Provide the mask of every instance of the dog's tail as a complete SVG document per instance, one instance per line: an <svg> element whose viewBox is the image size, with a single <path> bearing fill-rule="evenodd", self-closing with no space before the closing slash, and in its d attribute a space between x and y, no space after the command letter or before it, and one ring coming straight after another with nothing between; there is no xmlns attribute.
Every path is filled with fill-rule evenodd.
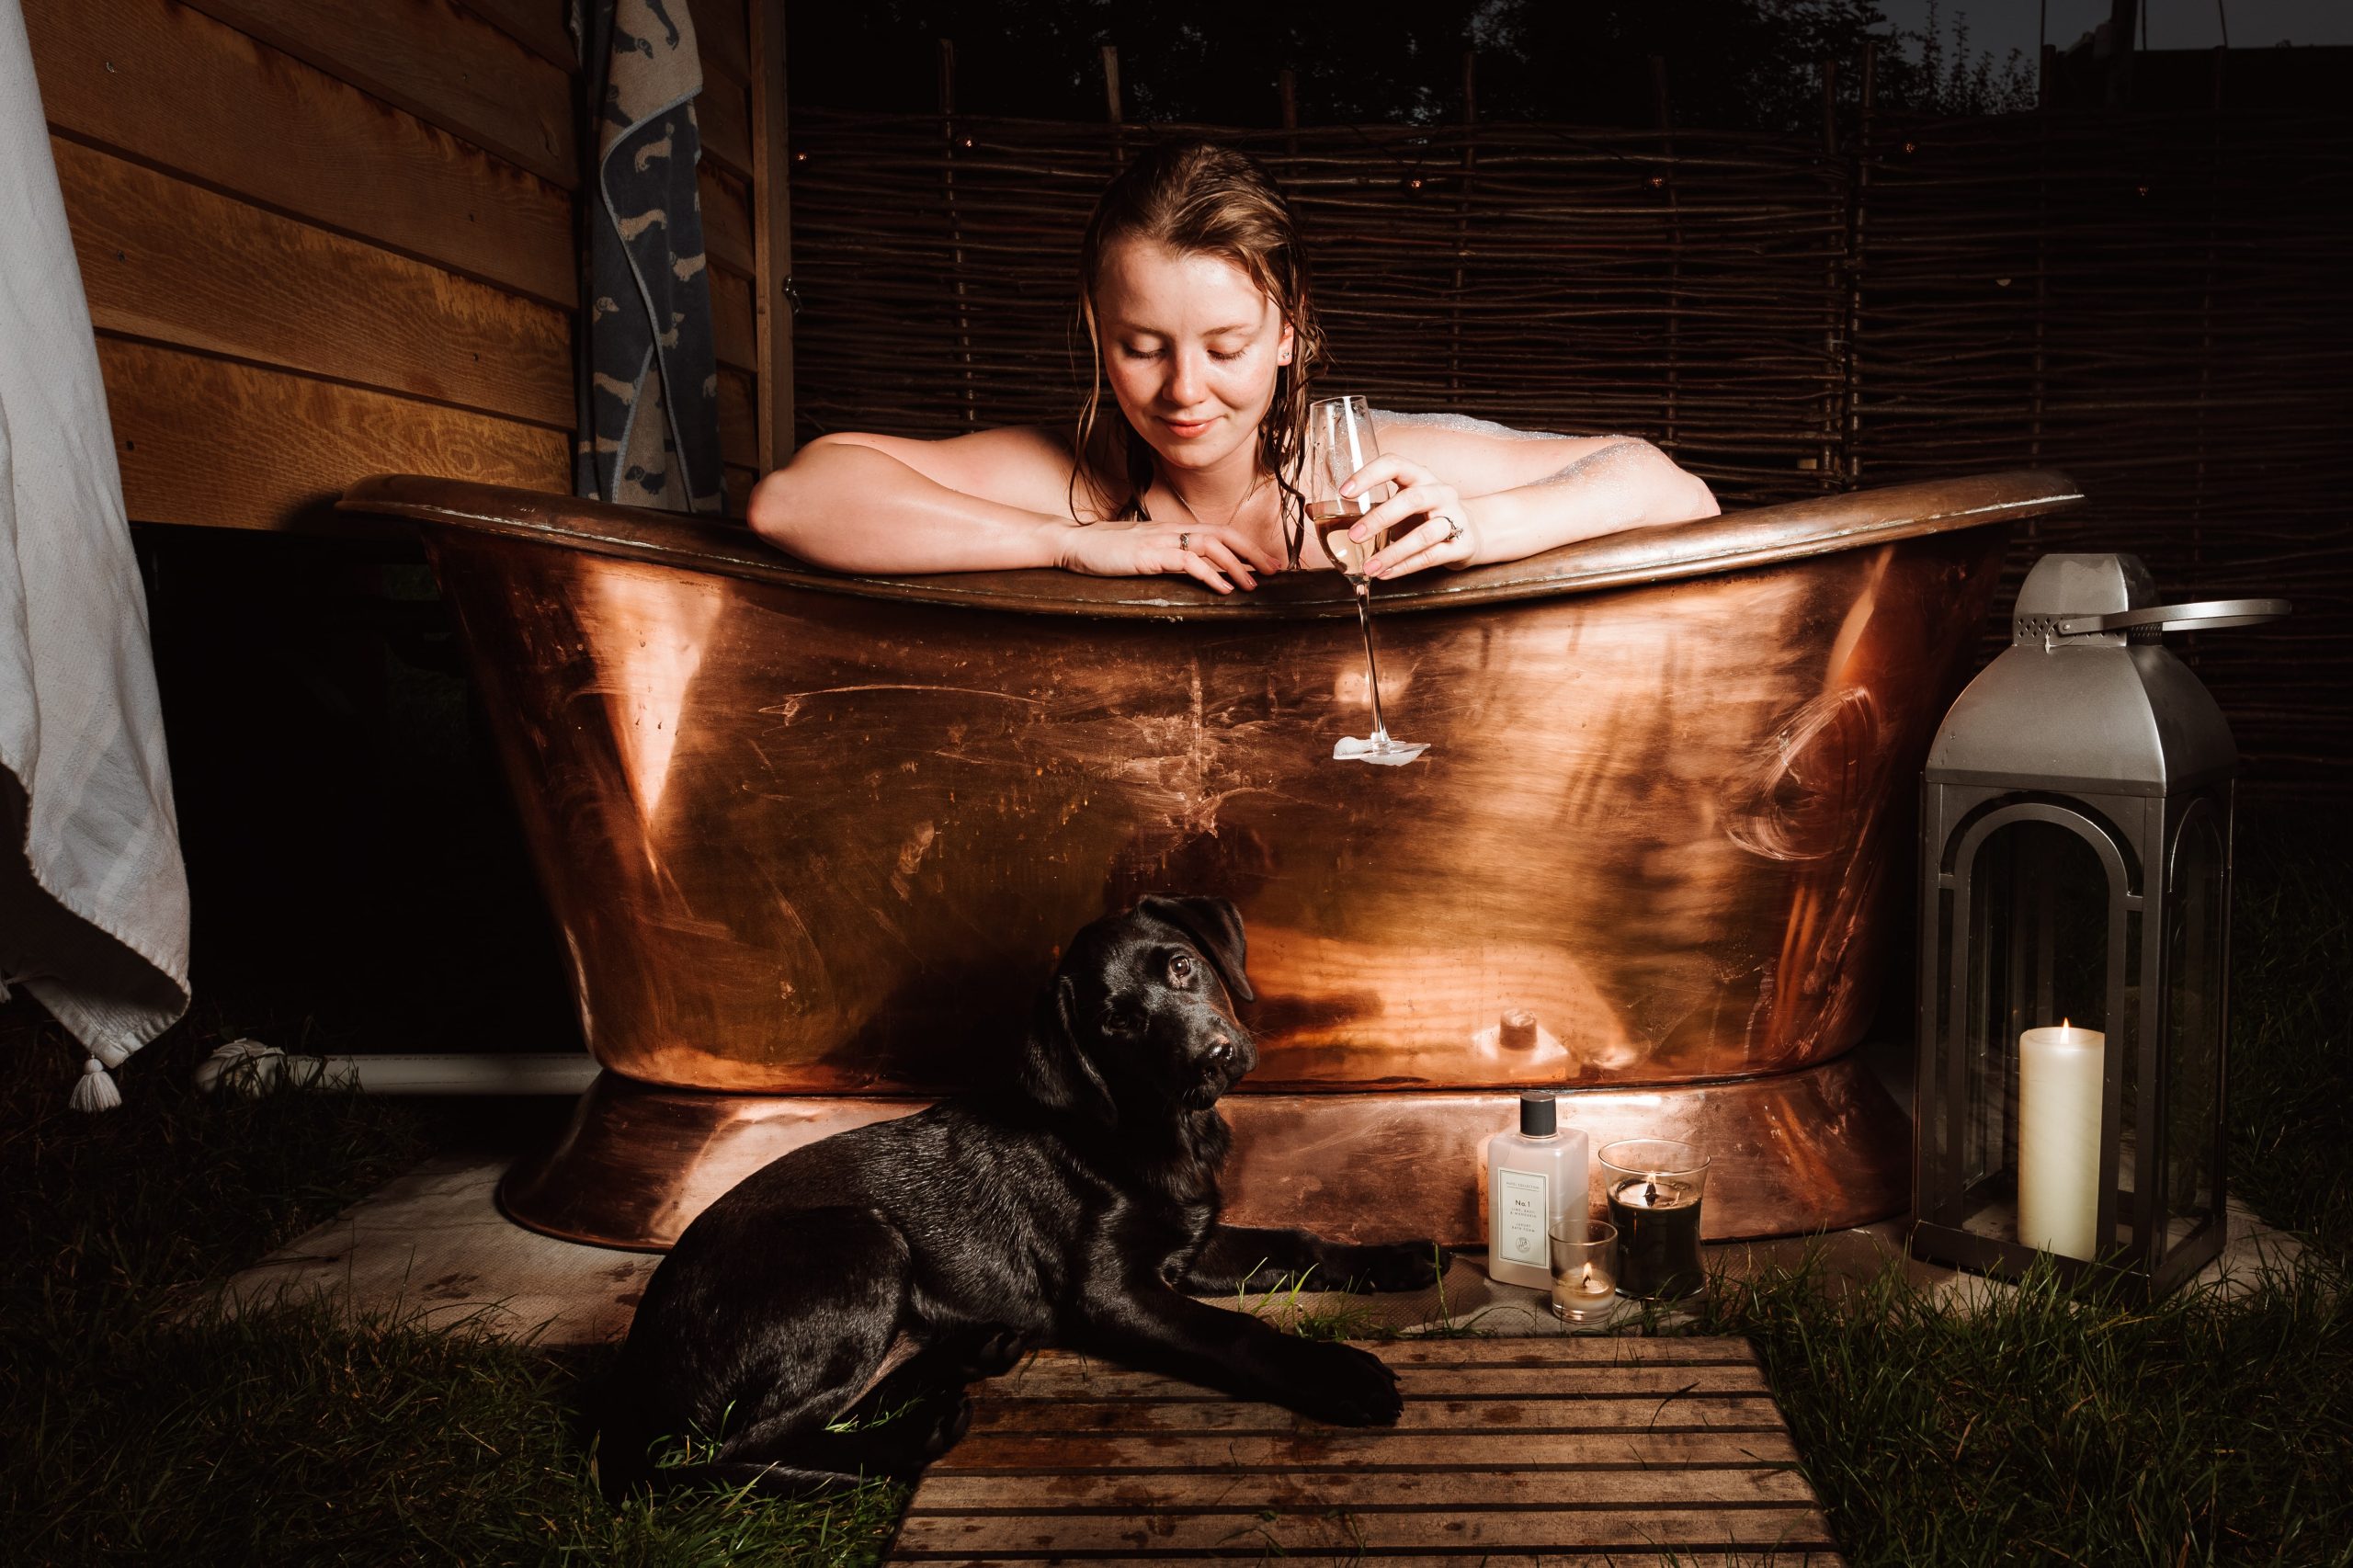
<svg viewBox="0 0 2353 1568"><path fill-rule="evenodd" d="M655 1471L651 1449L664 1433L643 1403L637 1380L630 1376L626 1366L603 1385L596 1400L594 1464L597 1483L607 1501L618 1506L632 1494L654 1489Z"/></svg>

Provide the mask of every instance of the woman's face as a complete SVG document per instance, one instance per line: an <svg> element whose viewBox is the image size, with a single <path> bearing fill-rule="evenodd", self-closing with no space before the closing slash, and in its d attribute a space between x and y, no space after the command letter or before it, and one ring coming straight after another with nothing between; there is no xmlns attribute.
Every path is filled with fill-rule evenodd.
<svg viewBox="0 0 2353 1568"><path fill-rule="evenodd" d="M1097 325L1107 378L1122 412L1170 469L1207 472L1234 460L1254 461L1256 430L1273 397L1278 368L1292 352L1293 332L1271 301L1239 266L1219 255L1176 251L1152 241L1131 238L1112 242L1102 256L1096 287Z"/></svg>

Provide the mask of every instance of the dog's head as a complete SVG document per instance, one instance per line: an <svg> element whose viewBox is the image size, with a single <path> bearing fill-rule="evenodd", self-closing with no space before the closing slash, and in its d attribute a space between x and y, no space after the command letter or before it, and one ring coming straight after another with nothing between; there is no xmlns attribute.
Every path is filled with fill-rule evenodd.
<svg viewBox="0 0 2353 1568"><path fill-rule="evenodd" d="M1162 1117L1174 1109L1206 1109L1256 1064L1256 1044L1233 1016L1233 1002L1256 1000L1245 971L1246 951L1241 918L1231 903L1217 898L1147 896L1130 912L1094 922L1074 936L1040 1004L1025 1051L1022 1077L1029 1094L1041 1104L1116 1126L1124 1119Z"/></svg>

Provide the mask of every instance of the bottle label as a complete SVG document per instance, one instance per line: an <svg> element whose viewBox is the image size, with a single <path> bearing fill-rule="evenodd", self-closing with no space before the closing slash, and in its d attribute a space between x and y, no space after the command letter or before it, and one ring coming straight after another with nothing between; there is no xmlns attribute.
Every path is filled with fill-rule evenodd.
<svg viewBox="0 0 2353 1568"><path fill-rule="evenodd" d="M1495 1219L1492 1244L1501 1258L1538 1268L1549 1268L1548 1215L1548 1178L1543 1173L1498 1168L1491 1195Z"/></svg>

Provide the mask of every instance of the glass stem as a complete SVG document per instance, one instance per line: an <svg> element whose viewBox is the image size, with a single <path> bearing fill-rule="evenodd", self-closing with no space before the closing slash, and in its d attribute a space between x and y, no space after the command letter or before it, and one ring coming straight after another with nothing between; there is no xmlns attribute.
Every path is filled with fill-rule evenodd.
<svg viewBox="0 0 2353 1568"><path fill-rule="evenodd" d="M1369 579L1359 578L1355 581L1355 590L1365 647L1373 723L1370 739L1377 747L1387 747L1389 740L1381 710L1369 596Z"/></svg>

